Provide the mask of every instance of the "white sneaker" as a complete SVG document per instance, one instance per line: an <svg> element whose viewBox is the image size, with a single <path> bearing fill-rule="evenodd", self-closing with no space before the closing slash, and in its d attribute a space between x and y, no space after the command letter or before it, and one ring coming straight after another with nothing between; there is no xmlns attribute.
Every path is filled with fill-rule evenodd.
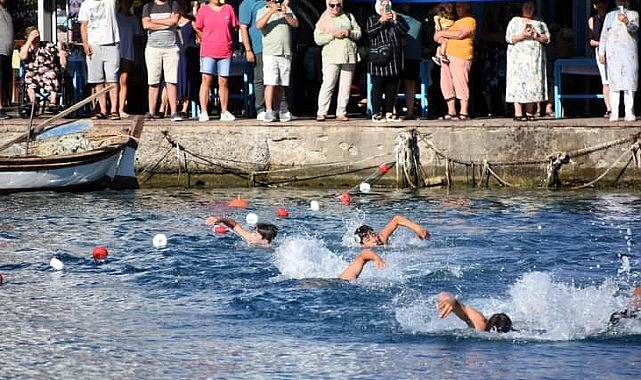
<svg viewBox="0 0 641 380"><path fill-rule="evenodd" d="M636 121L636 116L633 114L629 114L631 115L626 114L625 119L625 121Z"/></svg>
<svg viewBox="0 0 641 380"><path fill-rule="evenodd" d="M280 121L285 122L292 121L297 119L298 118L291 113L292 112L286 111L285 112L281 112L280 117Z"/></svg>
<svg viewBox="0 0 641 380"><path fill-rule="evenodd" d="M278 121L278 119L274 111L267 111L265 114L263 122L273 122Z"/></svg>
<svg viewBox="0 0 641 380"><path fill-rule="evenodd" d="M235 116L228 111L223 111L225 112L221 113L220 120L223 121L233 121L236 119Z"/></svg>
<svg viewBox="0 0 641 380"><path fill-rule="evenodd" d="M174 122L182 121L183 119L180 113L173 113L171 117L171 121Z"/></svg>
<svg viewBox="0 0 641 380"><path fill-rule="evenodd" d="M261 111L261 112L257 114L256 120L260 121L264 121L265 116L266 112L265 111Z"/></svg>
<svg viewBox="0 0 641 380"><path fill-rule="evenodd" d="M197 119L201 122L205 122L209 121L209 117L207 113L208 112L201 112L199 115L199 119Z"/></svg>
<svg viewBox="0 0 641 380"><path fill-rule="evenodd" d="M614 122L618 121L619 119L618 115L617 115L613 113L612 113L609 118L609 121Z"/></svg>

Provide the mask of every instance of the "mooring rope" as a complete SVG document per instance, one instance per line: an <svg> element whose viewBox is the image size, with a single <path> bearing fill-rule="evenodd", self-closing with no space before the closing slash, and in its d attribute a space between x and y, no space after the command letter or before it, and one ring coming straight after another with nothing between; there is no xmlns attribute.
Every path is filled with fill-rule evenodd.
<svg viewBox="0 0 641 380"><path fill-rule="evenodd" d="M583 189L591 186L605 177L610 170L622 159L628 154L632 151L632 156L624 168L630 163L637 153L639 149L639 143L635 142L631 147L620 155L603 173L593 180L585 184L571 188L574 190Z"/></svg>

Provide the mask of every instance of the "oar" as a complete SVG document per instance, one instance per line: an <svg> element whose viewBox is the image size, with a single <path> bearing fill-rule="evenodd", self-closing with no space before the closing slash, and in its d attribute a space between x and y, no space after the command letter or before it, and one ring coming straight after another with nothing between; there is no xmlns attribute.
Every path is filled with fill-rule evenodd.
<svg viewBox="0 0 641 380"><path fill-rule="evenodd" d="M116 84L114 83L106 87L85 99L75 104L69 108L50 118L42 122L36 126L33 130L34 136L42 132L57 127L53 126L48 128L45 127L52 122L62 118L68 115L77 110L83 106L89 103L98 97L112 89ZM11 146L17 143L24 141L28 137L24 134L23 134L1 145L0 146L0 152L5 150Z"/></svg>

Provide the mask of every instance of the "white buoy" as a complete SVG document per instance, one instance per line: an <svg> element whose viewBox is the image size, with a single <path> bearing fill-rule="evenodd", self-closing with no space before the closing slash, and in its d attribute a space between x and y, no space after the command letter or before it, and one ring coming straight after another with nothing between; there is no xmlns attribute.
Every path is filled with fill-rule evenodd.
<svg viewBox="0 0 641 380"><path fill-rule="evenodd" d="M163 234L156 234L153 238L152 242L154 247L159 248L165 247L167 243L167 237Z"/></svg>
<svg viewBox="0 0 641 380"><path fill-rule="evenodd" d="M59 271L63 269L64 267L64 266L63 262L58 259L54 257L52 257L50 261L50 265L56 270Z"/></svg>
<svg viewBox="0 0 641 380"><path fill-rule="evenodd" d="M248 215L247 213L246 220L247 224L251 225L255 225L258 221L258 216L254 213L249 213Z"/></svg>
<svg viewBox="0 0 641 380"><path fill-rule="evenodd" d="M365 193L369 193L371 189L371 188L370 184L366 182L362 182L361 184L360 182L359 188L360 192Z"/></svg>
<svg viewBox="0 0 641 380"><path fill-rule="evenodd" d="M314 200L313 199L310 203L310 209L313 211L318 211L320 208L320 206L318 202Z"/></svg>

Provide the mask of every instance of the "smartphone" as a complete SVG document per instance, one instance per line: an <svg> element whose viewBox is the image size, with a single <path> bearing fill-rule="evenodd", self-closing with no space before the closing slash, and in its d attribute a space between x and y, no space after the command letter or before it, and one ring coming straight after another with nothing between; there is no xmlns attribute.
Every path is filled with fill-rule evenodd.
<svg viewBox="0 0 641 380"><path fill-rule="evenodd" d="M388 3L385 8L385 12L388 13L390 13L392 11L392 7L391 4Z"/></svg>

